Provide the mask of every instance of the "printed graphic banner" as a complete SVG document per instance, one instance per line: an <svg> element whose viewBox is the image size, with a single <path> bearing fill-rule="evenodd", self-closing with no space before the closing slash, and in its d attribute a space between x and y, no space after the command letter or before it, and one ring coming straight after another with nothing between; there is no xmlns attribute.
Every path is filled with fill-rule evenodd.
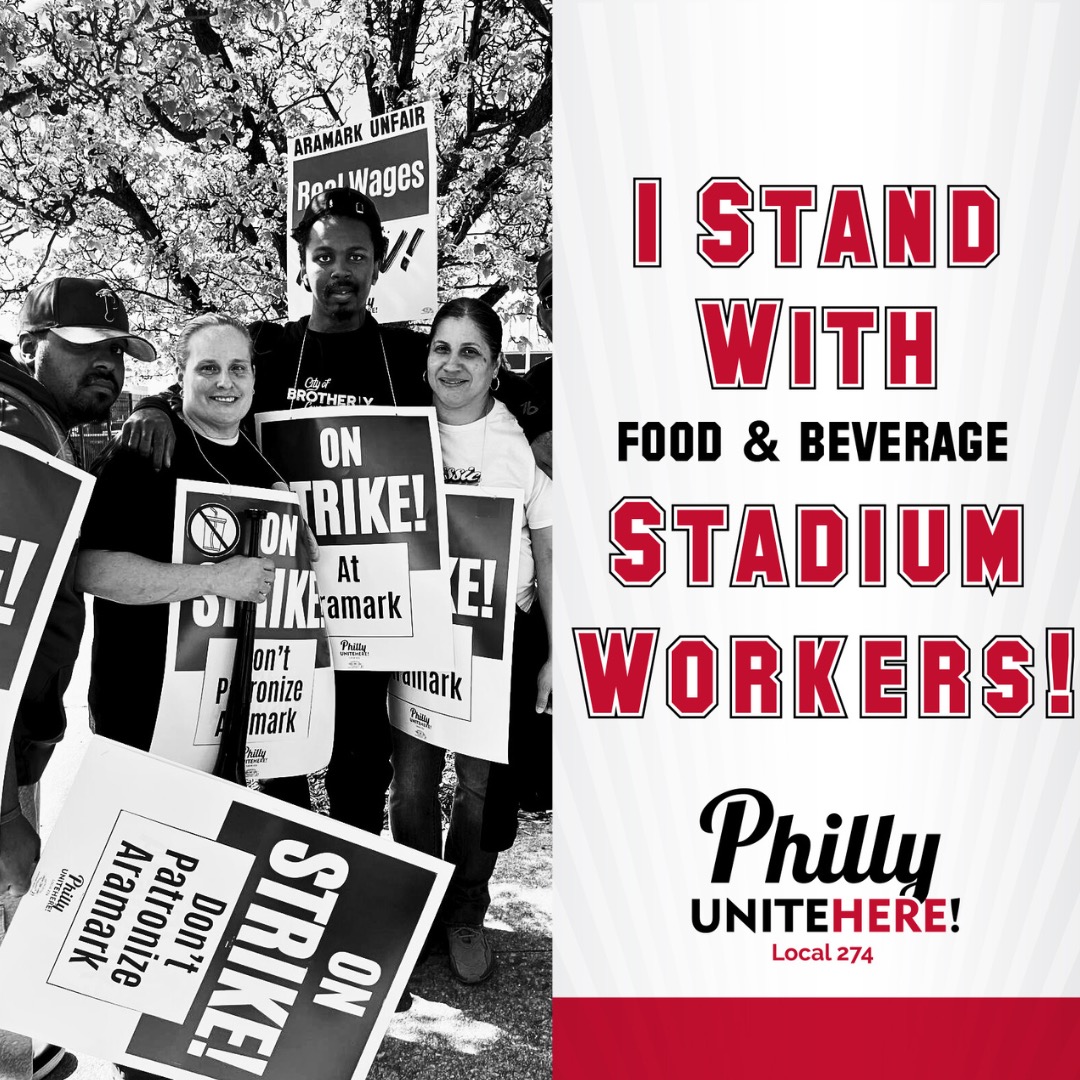
<svg viewBox="0 0 1080 1080"><path fill-rule="evenodd" d="M172 559L184 564L219 563L240 553L246 513L253 508L266 511L260 525L259 553L275 563L274 583L265 601L256 607L252 689L246 760L252 778L300 775L322 768L329 759L333 742L335 693L331 655L316 578L304 543L298 501L293 493L179 480L177 486ZM216 760L230 691L236 645L236 606L233 600L211 596L170 604L165 677L151 751L173 761L210 772Z"/></svg>
<svg viewBox="0 0 1080 1080"><path fill-rule="evenodd" d="M383 115L329 129L297 135L289 140L288 165L288 228L292 232L312 198L329 188L350 187L369 195L378 209L389 248L381 264L379 279L369 299L369 308L381 322L428 321L433 316L437 286L437 209L434 107L423 101ZM297 280L302 266L296 245L289 245L287 267L289 318L295 320L311 312L311 296Z"/></svg>
<svg viewBox="0 0 1080 1080"><path fill-rule="evenodd" d="M259 1076L267 1080L365 1076L427 934L452 871L449 865L254 792L115 743L93 739L13 928L0 946L0 981L20 991L0 997L0 1026L169 1078Z"/></svg>
<svg viewBox="0 0 1080 1080"><path fill-rule="evenodd" d="M394 726L426 742L490 761L507 763L511 669L522 512L522 493L514 489L450 487L446 491L452 595L454 607L454 667L450 672L426 669L397 672L389 682L389 715Z"/></svg>
<svg viewBox="0 0 1080 1080"><path fill-rule="evenodd" d="M559 521L569 530L556 546L557 665L556 772L559 932L556 938L557 1075L587 1075L591 1061L626 1079L708 1072L700 1032L722 1030L774 1077L805 1071L806 1039L762 1043L762 1031L801 1033L800 1017L825 1015L792 999L832 996L831 1027L840 1033L872 1021L879 1047L903 1030L909 1070L950 1075L906 1021L919 1007L860 1008L849 999L951 999L940 1015L962 1017L968 1075L1015 1076L1003 1062L1046 1060L1041 1044L1074 1045L1080 976L1077 880L1080 845L1080 728L1076 716L1080 390L1076 350L1080 205L1080 8L1061 3L854 5L837 3L667 4L661 14L613 0L568 0L559 7L555 272L560 308L556 429L560 439ZM845 1045L826 1056L833 1076L892 1074ZM747 1059L716 1043L717 1070ZM1004 1013L983 999L1040 999ZM1020 1039L1020 1053L996 1052L1006 1032Z"/></svg>
<svg viewBox="0 0 1080 1080"><path fill-rule="evenodd" d="M94 482L92 477L21 440L0 432L0 746L7 747L25 683L60 582L68 566ZM0 782L6 765L6 752L0 766Z"/></svg>
<svg viewBox="0 0 1080 1080"><path fill-rule="evenodd" d="M317 407L294 412L282 411L256 415L256 425L262 452L287 476L304 478L290 483L320 544L321 557L316 569L336 670L404 670L420 665L443 671L451 666L453 653L445 502L438 432L432 408L333 408Z"/></svg>

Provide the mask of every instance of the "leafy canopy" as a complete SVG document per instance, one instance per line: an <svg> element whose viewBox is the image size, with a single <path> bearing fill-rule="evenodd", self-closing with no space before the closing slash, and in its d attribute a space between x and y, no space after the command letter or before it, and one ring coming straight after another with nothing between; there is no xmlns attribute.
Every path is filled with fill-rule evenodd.
<svg viewBox="0 0 1080 1080"><path fill-rule="evenodd" d="M134 0L25 0L20 7L0 6L0 305L12 313L32 284L61 272L106 277L121 289L135 325L160 336L201 310L226 310L248 319L284 316L285 156L289 136L344 121L352 99L366 91L373 115L424 99L436 102L440 212L440 290L444 299L468 288L495 302L515 288L531 289L536 259L550 237L552 72L550 0L275 0L227 0L214 6Z"/></svg>

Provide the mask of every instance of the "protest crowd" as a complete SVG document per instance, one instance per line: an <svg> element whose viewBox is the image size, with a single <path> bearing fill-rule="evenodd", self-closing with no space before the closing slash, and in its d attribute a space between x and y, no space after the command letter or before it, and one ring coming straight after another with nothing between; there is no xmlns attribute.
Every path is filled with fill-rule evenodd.
<svg viewBox="0 0 1080 1080"><path fill-rule="evenodd" d="M330 481L313 481L300 453L272 453L255 423L258 414L278 415L281 428L313 407L358 416L361 431L366 408L387 414L433 408L447 499L457 488L510 489L520 494L516 595L506 600L512 631L505 755L500 761L455 750L456 776L445 839L439 789L447 749L391 718L396 686L436 681L448 654L408 666L422 679L345 661L348 635L323 635L311 648L311 672L325 670L333 725L323 784L333 820L371 834L383 832L386 819L395 842L452 864L454 869L425 948L445 948L453 977L470 986L490 978L497 962L484 923L497 856L515 841L519 807L551 809L551 379L549 361L523 378L503 366L504 330L498 313L482 300L457 296L437 309L428 332L380 324L368 308L388 248L378 203L360 191L338 185L310 199L292 232L312 313L294 321L246 323L225 313L200 314L178 328L171 349L177 382L169 389L142 400L114 441L94 464L74 460L69 433L73 427L105 417L123 387L125 357L153 359L156 346L130 326L121 295L106 280L59 276L31 288L21 311L17 343L0 343L0 431L75 466L90 466L97 483L40 637L15 718L0 804L0 939L31 884L40 851L36 820L39 786L49 784L48 759L66 724L62 700L83 639L84 593L94 596L89 708L93 732L141 751L170 756L158 728L183 664L174 656L176 610L201 612L216 656L217 637L230 637L228 617L210 626L214 612L254 612L254 625L298 635L310 610L315 569L325 610L324 575L358 557L333 540L334 522L345 519L346 504L330 503ZM292 568L257 546L241 551L242 528L227 536L229 513L200 522L221 551L178 561L177 538L186 523L176 521L188 485L220 485L230 493L262 494L299 517L300 551ZM0 1078L47 1077L64 1051L0 1032ZM417 466L398 466L391 452L378 468L391 489L399 473L409 479L379 504L392 529L406 489L417 509L410 545L425 542L422 512L431 498ZM314 808L308 767L291 768L281 756L267 775L248 769L248 780L269 796L303 810ZM365 602L382 601L378 612L387 622L404 617L391 581L364 579ZM538 317L550 337L552 280L549 250L538 260ZM338 470L333 498L375 491ZM292 726L298 710L259 713L265 726ZM141 1080L156 1074L126 1065L116 1066L120 1077ZM485 604L514 578L480 589ZM359 519L380 521L380 512L360 503ZM270 693L256 677L254 695ZM244 733L259 734L243 715Z"/></svg>

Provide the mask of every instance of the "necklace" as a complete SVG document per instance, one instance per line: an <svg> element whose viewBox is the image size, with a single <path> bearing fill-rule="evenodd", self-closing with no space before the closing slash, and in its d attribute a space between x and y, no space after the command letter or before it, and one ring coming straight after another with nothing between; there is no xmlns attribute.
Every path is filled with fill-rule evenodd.
<svg viewBox="0 0 1080 1080"><path fill-rule="evenodd" d="M488 428L487 418L493 406L492 401L480 419L482 426L481 448L477 466L466 466L456 467L444 465L444 482L453 484L466 485L481 485L482 479L484 458ZM453 425L444 425L448 427L453 427Z"/></svg>
<svg viewBox="0 0 1080 1080"><path fill-rule="evenodd" d="M208 467L221 478L227 486L232 487L232 483L207 457L201 445L201 441L197 432L185 421L185 426L191 433L197 450ZM248 444L281 482L288 486L288 482L284 479L276 468L262 453L258 447L243 430L239 428L239 434Z"/></svg>
<svg viewBox="0 0 1080 1080"><path fill-rule="evenodd" d="M387 354L381 331L379 331L378 336L386 373L392 401L394 408L398 408L398 404L389 366Z"/></svg>
<svg viewBox="0 0 1080 1080"><path fill-rule="evenodd" d="M299 380L302 368L308 336L310 322L305 326L295 372L291 398L287 409L291 411L295 406L299 395ZM399 408L390 369L387 352L381 331L377 330L378 339L391 398L394 409Z"/></svg>
<svg viewBox="0 0 1080 1080"><path fill-rule="evenodd" d="M205 463L214 473L216 473L227 486L231 487L232 483L207 457L202 447L198 434L185 419L185 427L190 431L197 450Z"/></svg>
<svg viewBox="0 0 1080 1080"><path fill-rule="evenodd" d="M308 335L308 325L305 326L295 373L291 396L288 407L289 411L293 409L296 403L298 391L299 378L303 362Z"/></svg>

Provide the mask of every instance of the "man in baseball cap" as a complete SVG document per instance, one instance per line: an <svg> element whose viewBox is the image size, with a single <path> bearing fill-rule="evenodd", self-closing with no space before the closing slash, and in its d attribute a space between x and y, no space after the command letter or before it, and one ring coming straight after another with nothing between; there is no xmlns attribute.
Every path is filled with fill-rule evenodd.
<svg viewBox="0 0 1080 1080"><path fill-rule="evenodd" d="M156 359L156 349L149 341L131 333L126 311L120 297L104 280L73 277L58 277L33 287L26 298L20 316L19 347L21 358L29 367L34 379L53 395L53 411L65 427L106 418L124 383L124 353L144 362Z"/></svg>
<svg viewBox="0 0 1080 1080"><path fill-rule="evenodd" d="M32 288L21 312L17 361L0 342L0 431L31 443L72 464L76 464L67 432L76 424L106 418L123 385L125 352L145 361L156 357L152 344L131 333L122 301L104 280L60 277ZM63 700L77 657L84 624L83 596L75 586L75 551L61 578L18 706L10 745L0 749L7 756L0 802L0 941L16 909L19 897L29 889L39 850L37 830L38 785L54 745L67 728ZM28 1037L0 1030L0 1076L42 1079L67 1060L62 1047L32 1043Z"/></svg>
<svg viewBox="0 0 1080 1080"><path fill-rule="evenodd" d="M157 358L156 348L148 341L131 333L125 307L117 293L104 280L73 277L58 277L33 287L25 299L20 318L20 333L49 330L70 343L87 344L120 339L125 352L138 360L148 362Z"/></svg>

